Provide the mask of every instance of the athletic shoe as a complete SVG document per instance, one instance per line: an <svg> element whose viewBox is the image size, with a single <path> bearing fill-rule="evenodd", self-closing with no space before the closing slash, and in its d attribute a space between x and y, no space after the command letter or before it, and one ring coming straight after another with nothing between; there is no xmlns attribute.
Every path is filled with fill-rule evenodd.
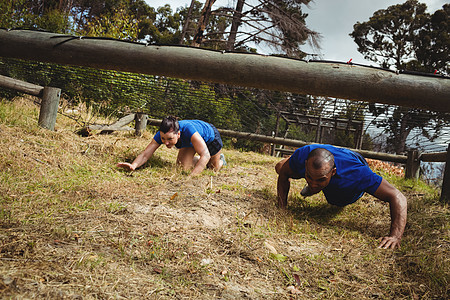
<svg viewBox="0 0 450 300"><path fill-rule="evenodd" d="M305 185L305 186L300 193L303 197L307 197L312 195L312 194L308 185Z"/></svg>
<svg viewBox="0 0 450 300"><path fill-rule="evenodd" d="M226 166L227 164L227 162L226 161L223 153L220 154L220 159L223 163L223 166Z"/></svg>

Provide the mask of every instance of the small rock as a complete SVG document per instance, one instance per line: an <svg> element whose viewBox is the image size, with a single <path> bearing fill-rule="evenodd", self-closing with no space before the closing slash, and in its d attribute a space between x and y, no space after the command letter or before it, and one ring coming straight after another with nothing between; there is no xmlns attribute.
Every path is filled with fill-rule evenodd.
<svg viewBox="0 0 450 300"><path fill-rule="evenodd" d="M293 294L301 294L301 291L296 288L297 287L292 286L288 286L287 289L287 291Z"/></svg>
<svg viewBox="0 0 450 300"><path fill-rule="evenodd" d="M278 254L278 253L274 246L273 246L267 241L265 241L264 244L266 248L267 248L270 253L274 254Z"/></svg>
<svg viewBox="0 0 450 300"><path fill-rule="evenodd" d="M202 266L211 264L213 261L213 260L209 258L206 258L201 260L201 264Z"/></svg>

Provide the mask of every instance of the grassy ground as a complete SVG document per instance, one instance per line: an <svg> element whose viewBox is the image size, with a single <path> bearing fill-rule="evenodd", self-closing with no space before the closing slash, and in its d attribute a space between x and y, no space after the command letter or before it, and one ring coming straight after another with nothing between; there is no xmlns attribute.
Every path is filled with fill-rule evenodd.
<svg viewBox="0 0 450 300"><path fill-rule="evenodd" d="M55 133L37 127L38 109L28 101L19 100L0 103L0 298L23 299L37 298L60 299L285 299L449 299L449 207L438 202L438 192L420 182L407 181L380 170L376 170L406 194L409 202L408 222L401 248L395 251L377 249L378 239L389 232L389 207L370 196L365 196L353 205L340 209L328 205L321 194L304 200L299 193L304 184L302 179L292 184L288 210L281 211L275 205L276 181L274 165L279 159L265 155L224 149L229 165L218 174L206 170L198 179L189 180L185 174L174 167L176 151L160 147L150 162L131 174L117 169L114 165L119 161L131 161L147 144L152 136L150 132L139 138L129 134L95 135L83 138L73 133L80 125L59 114Z"/></svg>

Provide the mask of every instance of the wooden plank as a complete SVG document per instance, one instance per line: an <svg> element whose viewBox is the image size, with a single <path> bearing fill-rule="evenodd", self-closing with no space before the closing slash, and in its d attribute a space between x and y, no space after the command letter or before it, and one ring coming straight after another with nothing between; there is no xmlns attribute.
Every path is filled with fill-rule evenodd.
<svg viewBox="0 0 450 300"><path fill-rule="evenodd" d="M293 119L298 119L296 118L305 119L318 119L319 117L320 116L311 115L307 115L296 113L281 111L282 116L286 117L290 117ZM363 122L359 120L353 120L341 118L337 118L321 117L322 121L327 121L343 123L348 124L346 123L351 122L353 124L360 124Z"/></svg>
<svg viewBox="0 0 450 300"><path fill-rule="evenodd" d="M147 45L107 39L83 38L46 32L0 29L0 56L105 69L172 77L289 92L295 93L388 104L446 112L450 112L450 79L437 76L422 76L410 74L400 74L387 70L342 63L310 62L280 57L238 53L230 53L190 47Z"/></svg>
<svg viewBox="0 0 450 300"><path fill-rule="evenodd" d="M103 125L90 125L87 127L91 130L95 130L110 131L126 131L133 130L133 128L128 126L122 126L122 127Z"/></svg>
<svg viewBox="0 0 450 300"><path fill-rule="evenodd" d="M91 130L113 131L122 131L133 130L133 128L126 126L124 126L132 122L135 118L135 114L130 114L124 117L123 117L114 123L110 125L90 125L87 127Z"/></svg>
<svg viewBox="0 0 450 300"><path fill-rule="evenodd" d="M443 152L438 152L422 153L419 158L421 161L426 162L446 162L447 155L447 151Z"/></svg>

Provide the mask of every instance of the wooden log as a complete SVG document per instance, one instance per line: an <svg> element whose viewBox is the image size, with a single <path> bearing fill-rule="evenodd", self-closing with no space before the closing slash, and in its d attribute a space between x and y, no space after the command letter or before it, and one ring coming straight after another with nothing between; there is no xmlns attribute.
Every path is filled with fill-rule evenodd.
<svg viewBox="0 0 450 300"><path fill-rule="evenodd" d="M421 160L419 161L428 162L446 162L447 155L447 151L443 152L438 152L422 153L419 158Z"/></svg>
<svg viewBox="0 0 450 300"><path fill-rule="evenodd" d="M219 133L224 136L254 140L262 142L271 143L288 146L295 147L301 147L306 145L313 144L313 143L306 142L297 140L261 135L251 133L232 131L233 130L218 129ZM406 163L407 157L408 156L375 152L364 150L355 149L347 148L362 155L367 158L377 159L386 161L402 163ZM161 120L153 119L148 119L148 124L154 126L158 126L161 124Z"/></svg>
<svg viewBox="0 0 450 300"><path fill-rule="evenodd" d="M135 114L130 114L128 115L123 117L114 123L110 125L90 125L87 127L91 130L99 130L103 131L100 133L110 133L114 131L125 131L132 130L132 128L127 126L124 126L132 122L135 118Z"/></svg>
<svg viewBox="0 0 450 300"><path fill-rule="evenodd" d="M92 125L89 125L88 128L90 130L98 130L102 131L100 133L102 134L107 133L111 133L115 131L129 131L133 130L133 128L128 126L123 126L117 127L119 126L115 126L103 125L96 124Z"/></svg>
<svg viewBox="0 0 450 300"><path fill-rule="evenodd" d="M40 97L42 96L44 89L44 87L19 80L12 78L6 76L0 75L0 87L10 89L24 93Z"/></svg>
<svg viewBox="0 0 450 300"><path fill-rule="evenodd" d="M107 39L83 38L44 32L21 30L8 30L0 29L0 56L105 69L164 76L211 82L312 95L390 104L446 112L450 112L450 79L437 76L423 76L408 74L400 74L387 70L342 63L310 62L280 57L238 53L229 53L189 47L147 45Z"/></svg>
<svg viewBox="0 0 450 300"><path fill-rule="evenodd" d="M61 89L57 88L49 87L44 87L41 105L39 118L38 125L42 127L50 130L54 130L56 121L59 104L61 92Z"/></svg>

